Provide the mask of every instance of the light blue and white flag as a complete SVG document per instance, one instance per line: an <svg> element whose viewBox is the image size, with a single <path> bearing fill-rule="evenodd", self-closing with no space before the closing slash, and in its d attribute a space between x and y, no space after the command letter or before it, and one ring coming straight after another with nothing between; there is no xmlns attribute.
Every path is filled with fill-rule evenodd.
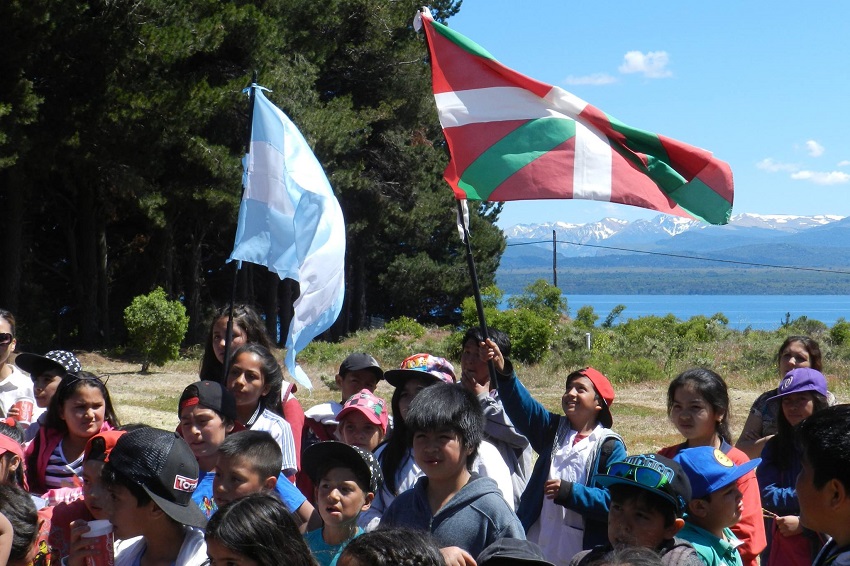
<svg viewBox="0 0 850 566"><path fill-rule="evenodd" d="M344 295L345 226L341 209L322 168L303 136L287 116L264 96L262 87L254 84L254 105L250 149L244 160L243 193L234 248L229 260L238 260L263 265L283 278L290 278L299 282L300 294L294 305L294 316L289 328L286 343L286 367L296 380L308 388L312 387L309 378L296 362L296 354L309 344L314 337L328 329L335 321L341 311Z"/></svg>

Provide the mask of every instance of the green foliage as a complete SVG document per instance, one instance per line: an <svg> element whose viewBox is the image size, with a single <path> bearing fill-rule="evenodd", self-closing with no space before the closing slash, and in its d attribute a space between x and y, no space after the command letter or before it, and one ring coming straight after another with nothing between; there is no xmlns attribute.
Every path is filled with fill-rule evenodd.
<svg viewBox="0 0 850 566"><path fill-rule="evenodd" d="M411 342L419 339L423 337L426 331L425 327L409 317L402 317L389 321L378 335L376 339L376 345L380 348L391 348L403 342Z"/></svg>
<svg viewBox="0 0 850 566"><path fill-rule="evenodd" d="M829 332L830 339L834 345L839 345L850 344L850 322L848 322L843 318L838 319Z"/></svg>
<svg viewBox="0 0 850 566"><path fill-rule="evenodd" d="M590 305L585 305L580 307L573 322L578 328L590 329L594 327L599 317L594 311L594 308Z"/></svg>
<svg viewBox="0 0 850 566"><path fill-rule="evenodd" d="M484 312L485 320L490 321L496 314L499 310L499 306L503 297L502 291L497 287L493 285L481 289L481 301ZM474 297L469 296L464 299L461 306L461 323L463 327L468 328L480 325L475 301Z"/></svg>
<svg viewBox="0 0 850 566"><path fill-rule="evenodd" d="M530 363L538 363L545 357L554 336L554 326L550 321L539 313L532 310L523 308L504 311L495 314L488 324L507 333L511 340L512 356L521 362Z"/></svg>
<svg viewBox="0 0 850 566"><path fill-rule="evenodd" d="M820 321L815 319L811 319L804 315L792 320L788 324L783 325L784 331L790 334L806 335L818 339L823 335L826 335L828 329L827 325Z"/></svg>
<svg viewBox="0 0 850 566"><path fill-rule="evenodd" d="M545 279L539 279L527 286L522 294L512 296L508 303L512 309L526 309L554 323L567 313L567 302L559 288L550 284Z"/></svg>
<svg viewBox="0 0 850 566"><path fill-rule="evenodd" d="M178 301L170 301L162 288L159 287L147 295L138 295L124 311L124 319L130 339L130 345L143 356L142 373L147 372L151 364L160 366L179 357L179 348L188 328L189 319L184 306Z"/></svg>
<svg viewBox="0 0 850 566"><path fill-rule="evenodd" d="M611 328L615 323L625 309L625 305L618 304L610 311L602 325L603 328Z"/></svg>

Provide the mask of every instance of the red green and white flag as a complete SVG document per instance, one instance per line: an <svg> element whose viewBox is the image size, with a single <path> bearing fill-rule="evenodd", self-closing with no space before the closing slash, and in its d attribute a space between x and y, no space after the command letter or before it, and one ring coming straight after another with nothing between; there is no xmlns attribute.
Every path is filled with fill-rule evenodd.
<svg viewBox="0 0 850 566"><path fill-rule="evenodd" d="M721 224L729 222L734 197L731 167L707 151L666 137L627 126L565 90L534 80L500 64L484 49L457 32L433 20L427 8L413 22L417 30L424 26L430 53L433 88L439 116L452 158L444 174L457 199L496 201L579 198L620 203Z"/></svg>

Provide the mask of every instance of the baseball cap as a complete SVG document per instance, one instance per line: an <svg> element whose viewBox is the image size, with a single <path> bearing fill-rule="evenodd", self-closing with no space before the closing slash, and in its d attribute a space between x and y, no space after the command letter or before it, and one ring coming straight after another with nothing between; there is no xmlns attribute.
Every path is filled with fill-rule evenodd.
<svg viewBox="0 0 850 566"><path fill-rule="evenodd" d="M514 564L555 566L552 562L546 560L539 546L531 541L504 537L498 539L482 550L476 560L478 566L510 566Z"/></svg>
<svg viewBox="0 0 850 566"><path fill-rule="evenodd" d="M371 370L376 374L378 382L383 378L384 373L376 359L368 353L352 353L344 359L339 369L339 375L342 376L349 372L367 369Z"/></svg>
<svg viewBox="0 0 850 566"><path fill-rule="evenodd" d="M353 470L357 476L368 478L369 490L373 493L377 493L383 483L383 477L379 463L372 453L357 447L336 441L323 441L310 446L302 452L302 468L315 485L322 479L318 477L319 468L328 462L336 461Z"/></svg>
<svg viewBox="0 0 850 566"><path fill-rule="evenodd" d="M567 381L578 376L583 376L590 380L593 385L596 392L601 399L601 409L598 419L601 424L607 428L611 427L613 423L613 419L610 408L614 401L615 395L613 387L607 377L593 367L588 367L573 372L567 377Z"/></svg>
<svg viewBox="0 0 850 566"><path fill-rule="evenodd" d="M80 362L72 352L61 350L52 350L43 355L28 353L19 353L15 359L15 365L30 374L31 378L34 380L41 374L51 369L59 371L63 373L70 372L79 372L82 370Z"/></svg>
<svg viewBox="0 0 850 566"><path fill-rule="evenodd" d="M20 443L19 443L10 437L0 433L0 455L9 452L18 456L23 461L25 458L23 448Z"/></svg>
<svg viewBox="0 0 850 566"><path fill-rule="evenodd" d="M456 383L456 377L454 368L450 362L443 358L437 357L427 353L419 353L406 358L400 365L399 369L388 370L384 374L385 380L395 387L401 386L405 380L412 377L427 378L437 382L441 381L450 384Z"/></svg>
<svg viewBox="0 0 850 566"><path fill-rule="evenodd" d="M106 461L119 473L140 486L167 515L180 524L202 528L206 526L206 517L191 497L198 484L199 471L198 464L188 444L174 433L150 427L142 427L128 432L120 437L115 444Z"/></svg>
<svg viewBox="0 0 850 566"><path fill-rule="evenodd" d="M341 423L346 416L354 412L360 412L373 424L381 427L383 432L386 433L388 425L388 416L385 400L377 396L367 389L363 389L358 393L351 396L345 403L342 410L337 415L336 420Z"/></svg>
<svg viewBox="0 0 850 566"><path fill-rule="evenodd" d="M597 474L595 478L597 483L605 487L617 484L633 486L643 489L663 498L673 504L679 517L683 515L691 498L691 486L688 477L678 462L657 454L642 454L627 457L621 461L612 463L606 474Z"/></svg>
<svg viewBox="0 0 850 566"><path fill-rule="evenodd" d="M708 495L736 481L757 467L761 462L761 458L754 459L740 465L735 465L729 457L718 449L708 446L701 446L681 450L673 459L681 465L690 482L692 499L703 499Z"/></svg>
<svg viewBox="0 0 850 566"><path fill-rule="evenodd" d="M227 419L234 422L237 418L236 407L236 403L232 393L221 384L213 381L204 380L190 384L184 390L179 400L178 407L178 418L181 411L186 407L190 407L196 405L200 405L216 412Z"/></svg>
<svg viewBox="0 0 850 566"><path fill-rule="evenodd" d="M112 430L99 433L90 438L86 444L84 451L84 461L89 460L105 461L108 456L120 437L126 433L126 431L120 430Z"/></svg>
<svg viewBox="0 0 850 566"><path fill-rule="evenodd" d="M795 368L787 373L780 383L776 395L768 399L768 402L776 401L787 395L800 392L809 391L827 396L827 384L825 376L818 370L811 368Z"/></svg>

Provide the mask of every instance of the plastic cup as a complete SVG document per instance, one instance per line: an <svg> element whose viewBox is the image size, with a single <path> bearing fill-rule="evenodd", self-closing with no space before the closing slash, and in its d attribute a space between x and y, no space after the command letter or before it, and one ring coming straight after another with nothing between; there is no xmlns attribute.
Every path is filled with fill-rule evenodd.
<svg viewBox="0 0 850 566"><path fill-rule="evenodd" d="M107 520L92 520L87 523L90 530L82 535L82 538L87 538L98 539L95 541L96 553L94 556L86 557L86 566L114 566L114 556L112 524Z"/></svg>
<svg viewBox="0 0 850 566"><path fill-rule="evenodd" d="M18 416L15 420L25 423L31 423L34 406L34 399L27 397L21 397L14 402L13 407L18 409Z"/></svg>

